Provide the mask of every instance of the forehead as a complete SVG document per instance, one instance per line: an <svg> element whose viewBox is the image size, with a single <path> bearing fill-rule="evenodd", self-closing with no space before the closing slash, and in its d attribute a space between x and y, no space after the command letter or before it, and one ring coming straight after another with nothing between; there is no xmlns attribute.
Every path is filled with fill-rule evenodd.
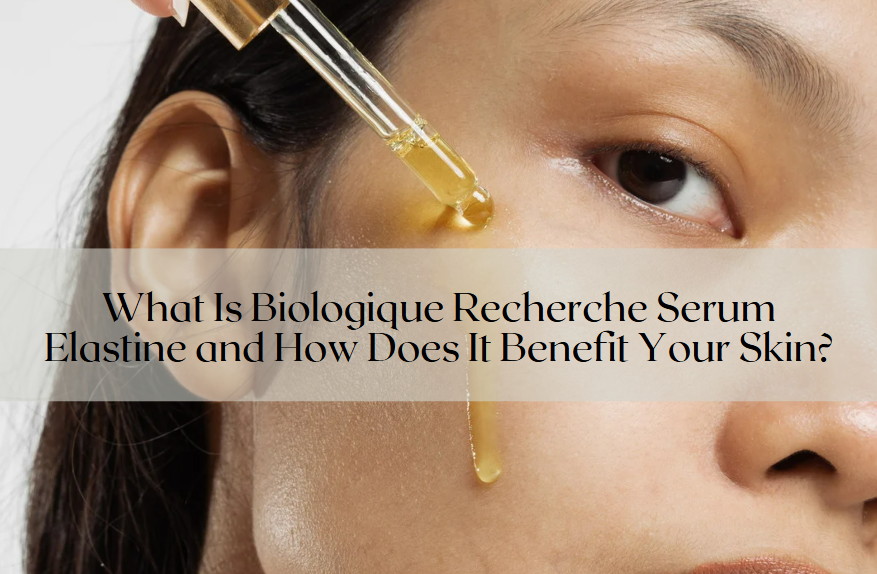
<svg viewBox="0 0 877 574"><path fill-rule="evenodd" d="M858 36L871 36L877 23L877 5L871 0L840 0L829 2L818 0L486 0L468 8L482 8L496 13L504 12L503 21L526 26L528 30L543 29L539 24L548 23L552 25L568 23L577 20L586 21L596 25L627 25L648 24L658 27L688 23L706 18L727 15L738 17L759 17L801 37L824 43L825 48L844 43L850 34Z"/></svg>
<svg viewBox="0 0 877 574"><path fill-rule="evenodd" d="M691 32L726 32L725 39L738 32L737 43L746 42L743 33L762 34L766 31L788 45L801 48L816 61L849 80L863 84L874 79L873 55L877 49L877 3L872 0L840 0L829 2L818 0L614 0L453 0L434 0L420 4L418 38L428 29L434 36L413 46L418 50L441 46L440 54L459 56L499 56L527 51L534 56L557 47L591 49L600 44L611 47L607 40L622 37L629 43L649 48L657 40L675 40L681 44L716 38L698 38ZM757 53L761 47L755 37L745 48Z"/></svg>
<svg viewBox="0 0 877 574"><path fill-rule="evenodd" d="M488 0L437 0L424 3L414 24L419 27L415 37L428 40L412 42L404 54L428 60L424 65L459 82L467 70L480 78L482 93L509 81L505 95L527 96L537 84L551 80L565 69L603 68L641 65L653 73L657 67L680 64L673 81L683 81L688 64L692 81L701 81L697 73L719 61L728 69L752 75L770 94L815 127L820 136L832 135L845 142L853 142L852 133L870 140L877 131L877 68L871 55L877 53L877 4L871 0L842 0L834 2L815 0Z"/></svg>

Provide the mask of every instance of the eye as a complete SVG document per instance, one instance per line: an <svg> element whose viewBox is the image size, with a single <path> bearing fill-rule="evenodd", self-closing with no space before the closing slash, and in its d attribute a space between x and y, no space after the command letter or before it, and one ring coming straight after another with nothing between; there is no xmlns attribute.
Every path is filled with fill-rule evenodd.
<svg viewBox="0 0 877 574"><path fill-rule="evenodd" d="M701 169L669 153L638 149L595 154L591 159L594 165L623 190L642 202L693 221L707 224L724 233L734 236L735 230L718 184Z"/></svg>

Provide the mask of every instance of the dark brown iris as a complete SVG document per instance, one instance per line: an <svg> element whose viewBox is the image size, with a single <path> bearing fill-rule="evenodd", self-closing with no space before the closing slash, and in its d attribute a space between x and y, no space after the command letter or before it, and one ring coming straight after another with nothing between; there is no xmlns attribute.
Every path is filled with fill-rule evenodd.
<svg viewBox="0 0 877 574"><path fill-rule="evenodd" d="M672 199L682 188L686 180L687 170L685 163L663 154L648 151L636 150L622 153L619 159L618 174L619 184L627 191L638 198L648 203L657 205Z"/></svg>

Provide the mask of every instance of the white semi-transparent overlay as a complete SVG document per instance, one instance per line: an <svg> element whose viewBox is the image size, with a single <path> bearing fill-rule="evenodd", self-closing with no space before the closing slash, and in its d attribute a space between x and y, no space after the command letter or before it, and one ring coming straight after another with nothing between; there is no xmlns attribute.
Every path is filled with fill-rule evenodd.
<svg viewBox="0 0 877 574"><path fill-rule="evenodd" d="M142 251L0 250L0 400L173 400L228 399L292 401L552 400L877 400L877 250L502 250L333 250L146 250Z"/></svg>

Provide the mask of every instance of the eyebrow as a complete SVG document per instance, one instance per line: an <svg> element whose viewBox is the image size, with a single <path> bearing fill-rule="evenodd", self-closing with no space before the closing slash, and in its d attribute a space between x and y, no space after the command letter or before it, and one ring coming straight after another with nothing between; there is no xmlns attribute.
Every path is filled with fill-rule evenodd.
<svg viewBox="0 0 877 574"><path fill-rule="evenodd" d="M566 30L589 31L601 27L628 23L628 19L659 18L672 24L690 28L718 39L742 59L760 81L787 106L795 110L811 125L824 134L837 137L848 137L852 134L859 106L854 90L829 67L799 42L745 6L743 2L731 0L598 0L586 5L577 5L572 12L565 14L549 28L552 33Z"/></svg>

